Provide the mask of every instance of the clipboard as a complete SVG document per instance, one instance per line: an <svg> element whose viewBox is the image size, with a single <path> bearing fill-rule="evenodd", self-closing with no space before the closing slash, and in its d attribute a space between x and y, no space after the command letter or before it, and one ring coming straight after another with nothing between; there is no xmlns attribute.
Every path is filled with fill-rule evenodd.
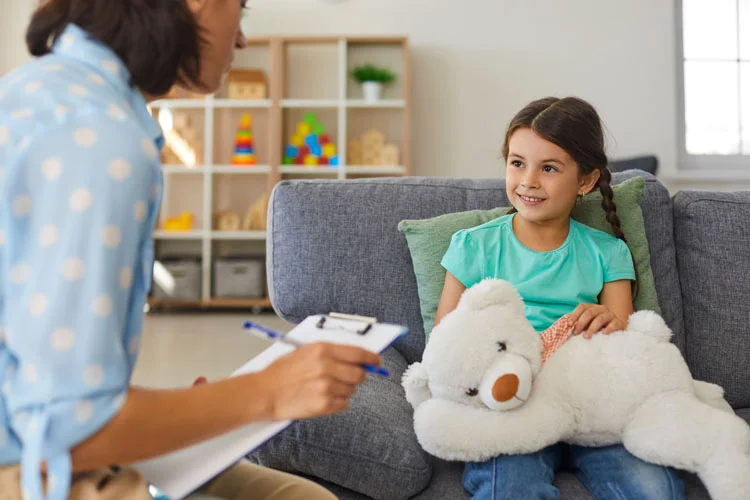
<svg viewBox="0 0 750 500"><path fill-rule="evenodd" d="M131 465L142 474L148 483L154 486L174 500L182 499L250 453L261 447L270 439L290 426L294 421L286 421L253 423L182 450ZM325 315L315 315L307 318L284 337L300 343L328 342L359 347L381 354L397 340L408 332L408 328L398 325L379 323L373 318L333 313ZM237 370L232 376L261 371L279 358L294 350L293 346L276 342Z"/></svg>

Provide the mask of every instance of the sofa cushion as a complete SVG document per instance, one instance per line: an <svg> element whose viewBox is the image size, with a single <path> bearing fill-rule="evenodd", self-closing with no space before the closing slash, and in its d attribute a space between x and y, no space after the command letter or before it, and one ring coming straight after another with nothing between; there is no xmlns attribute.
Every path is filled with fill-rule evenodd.
<svg viewBox="0 0 750 500"><path fill-rule="evenodd" d="M510 208L501 207L485 211L472 211L447 214L424 220L403 220L398 227L407 240L417 282L424 331L427 335L432 329L445 278L445 270L441 265L441 260L448 248L453 234L458 230L474 227L506 214ZM650 260L649 250L640 206L646 181L640 177L635 177L613 187L622 229L626 235L638 272L638 295L635 301L636 310L660 311ZM583 202L577 205L573 213L573 218L591 227L611 233L611 228L601 207L601 193L595 192L585 196Z"/></svg>
<svg viewBox="0 0 750 500"><path fill-rule="evenodd" d="M286 320L297 323L309 315L334 311L372 316L382 321L407 325L411 331L396 343L396 347L410 363L421 359L425 341L416 283L408 246L396 227L402 219L425 219L443 214L469 210L483 210L508 205L503 179L460 179L411 177L366 179L343 181L317 180L283 181L276 185L269 208L269 220L267 258L269 291L275 311ZM613 174L613 185L635 176L646 178L645 194L641 203L655 282L663 317L675 334L674 343L684 349L682 329L682 305L675 261L672 220L672 201L665 187L654 177L639 170Z"/></svg>
<svg viewBox="0 0 750 500"><path fill-rule="evenodd" d="M725 389L727 399L734 408L750 406L750 364L747 359L750 348L750 243L750 192L726 193L695 191L686 191L677 194L674 199L675 238L683 304L687 349L686 358L695 378L719 384Z"/></svg>
<svg viewBox="0 0 750 500"><path fill-rule="evenodd" d="M745 420L749 425L750 423L750 408L741 408L743 409L738 409L736 410L736 414Z"/></svg>
<svg viewBox="0 0 750 500"><path fill-rule="evenodd" d="M430 482L432 471L429 456L422 450L413 431L412 408L406 400L400 382L407 365L406 361L397 351L390 349L383 355L384 365L392 374L387 378L370 375L350 401L350 407L345 413L297 422L248 457L253 462L276 469L316 477L371 497L387 500L406 499L418 493Z"/></svg>

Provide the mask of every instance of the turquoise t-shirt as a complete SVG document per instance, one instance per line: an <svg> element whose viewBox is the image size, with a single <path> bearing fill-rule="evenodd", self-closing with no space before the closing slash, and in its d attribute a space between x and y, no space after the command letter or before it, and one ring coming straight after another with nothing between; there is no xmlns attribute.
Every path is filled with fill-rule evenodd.
<svg viewBox="0 0 750 500"><path fill-rule="evenodd" d="M522 245L515 235L512 225L513 213L473 228L459 231L453 235L450 246L442 260L441 265L468 288L486 278L497 278L506 280L516 287L525 304L526 316L536 330L542 332L562 316L571 312L581 303L598 303L598 297L605 283L620 280L635 280L635 272L630 251L626 243L604 232L591 228L572 219L568 236L559 248L546 252L536 252Z"/></svg>

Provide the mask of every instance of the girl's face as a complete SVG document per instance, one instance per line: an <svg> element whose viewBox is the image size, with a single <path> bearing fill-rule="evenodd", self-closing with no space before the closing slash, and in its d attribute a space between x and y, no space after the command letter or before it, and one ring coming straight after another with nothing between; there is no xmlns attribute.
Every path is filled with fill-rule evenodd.
<svg viewBox="0 0 750 500"><path fill-rule="evenodd" d="M599 179L599 170L587 175L581 175L579 167L566 151L541 137L529 128L523 128L518 130L510 137L506 167L506 190L508 198L520 216L529 221L544 224L569 217L579 194L589 192Z"/></svg>
<svg viewBox="0 0 750 500"><path fill-rule="evenodd" d="M242 13L246 6L248 0L186 0L189 8L193 13L202 29L206 41L201 58L201 81L205 88L203 90L210 93L217 91L221 85L224 75L230 70L234 57L234 50L246 47L246 41L241 29L240 24Z"/></svg>

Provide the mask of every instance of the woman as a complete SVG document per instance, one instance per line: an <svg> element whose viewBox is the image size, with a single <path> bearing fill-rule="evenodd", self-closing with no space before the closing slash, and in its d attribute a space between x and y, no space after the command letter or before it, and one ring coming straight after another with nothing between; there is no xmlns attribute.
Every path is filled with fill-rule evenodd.
<svg viewBox="0 0 750 500"><path fill-rule="evenodd" d="M342 411L365 376L362 364L380 364L380 357L361 349L323 344L305 347L277 361L265 371L181 390L148 390L128 385L139 349L143 307L151 281L153 261L152 231L159 212L162 184L158 150L163 144L161 132L146 108L146 102L167 93L174 83L195 92L216 92L232 61L234 49L246 46L239 24L245 0L46 0L34 14L27 32L28 47L37 58L0 81L0 379L0 498L43 498L146 498L147 486L133 470L105 467L148 459L205 440L251 422L315 417ZM232 469L204 488L209 494L225 498L333 498L327 491L301 479L244 463Z"/></svg>

